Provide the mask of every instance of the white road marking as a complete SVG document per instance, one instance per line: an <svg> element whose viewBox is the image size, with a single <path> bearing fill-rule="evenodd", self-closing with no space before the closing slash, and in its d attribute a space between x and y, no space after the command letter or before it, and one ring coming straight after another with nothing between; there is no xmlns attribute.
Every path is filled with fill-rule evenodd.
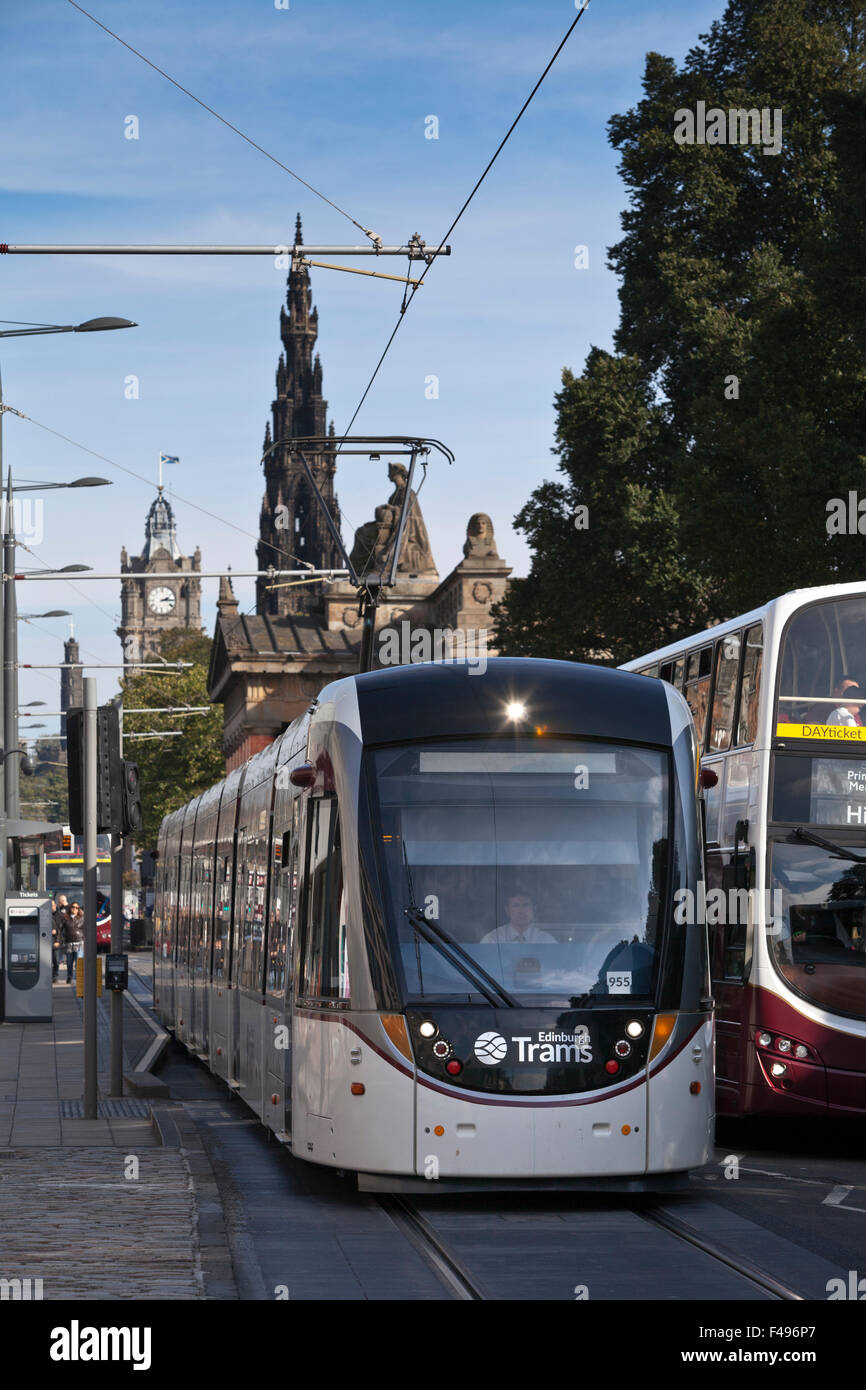
<svg viewBox="0 0 866 1390"><path fill-rule="evenodd" d="M854 1188L852 1186L836 1185L828 1196L824 1199L822 1204L833 1206L837 1206L841 1204Z"/></svg>
<svg viewBox="0 0 866 1390"><path fill-rule="evenodd" d="M837 1185L829 1195L824 1200L822 1204L831 1206L849 1212L866 1214L866 1208L859 1208L845 1204L845 1199L851 1191L856 1190L851 1186Z"/></svg>

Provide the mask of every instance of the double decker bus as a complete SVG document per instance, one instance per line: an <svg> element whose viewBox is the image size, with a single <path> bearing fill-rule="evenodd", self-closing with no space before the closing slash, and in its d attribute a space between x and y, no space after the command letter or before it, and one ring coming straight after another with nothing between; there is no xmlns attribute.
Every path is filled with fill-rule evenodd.
<svg viewBox="0 0 866 1390"><path fill-rule="evenodd" d="M627 663L625 669L660 678L682 691L693 713L706 782L716 781L705 790L707 880L704 894L717 1013L717 1109L721 1114L858 1115L866 1114L866 585L854 583L797 590L721 625Z"/></svg>
<svg viewBox="0 0 866 1390"><path fill-rule="evenodd" d="M83 837L72 835L67 825L61 831L46 835L44 843L46 892L56 899L59 893L65 895L69 903L77 902L84 906L84 874ZM100 834L97 838L97 946L99 950L109 950L111 935L110 895L111 887L111 866L110 835Z"/></svg>

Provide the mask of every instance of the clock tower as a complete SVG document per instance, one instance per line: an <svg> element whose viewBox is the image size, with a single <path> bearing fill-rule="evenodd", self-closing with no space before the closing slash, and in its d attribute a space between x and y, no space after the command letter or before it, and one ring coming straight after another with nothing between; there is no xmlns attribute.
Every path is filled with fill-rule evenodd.
<svg viewBox="0 0 866 1390"><path fill-rule="evenodd" d="M117 631L123 645L124 663L146 661L159 657L160 638L166 631L189 628L201 631L200 607L201 581L196 576L201 567L201 555L198 547L191 558L182 554L176 538L176 526L172 509L161 484L146 518L144 548L139 556L129 557L125 547L121 550L121 572L125 576L121 582L122 622ZM158 575L157 579L143 580L139 576Z"/></svg>

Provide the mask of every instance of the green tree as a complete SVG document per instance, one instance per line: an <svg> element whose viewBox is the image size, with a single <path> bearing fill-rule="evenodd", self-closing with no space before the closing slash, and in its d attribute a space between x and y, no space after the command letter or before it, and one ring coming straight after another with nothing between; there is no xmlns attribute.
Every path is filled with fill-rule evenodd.
<svg viewBox="0 0 866 1390"><path fill-rule="evenodd" d="M143 817L142 842L154 848L162 818L225 776L225 762L221 747L222 708L214 704L206 714L124 715L124 734L183 729L183 738L137 739L125 742L125 756L139 764ZM211 644L205 635L192 629L164 634L159 648L166 661L191 661L191 668L165 673L153 670L135 672L121 680L124 707L133 709L208 705L207 676Z"/></svg>
<svg viewBox="0 0 866 1390"><path fill-rule="evenodd" d="M581 378L566 372L557 402L557 448L565 483L541 485L516 520L534 549L530 578L513 585L500 608L498 638L503 649L586 656L605 651L618 660L765 601L789 588L861 577L866 559L866 538L828 534L828 500L866 487L866 274L863 263L866 109L866 19L859 0L734 0L678 69L672 60L651 52L647 57L642 101L608 127L630 197L621 240L609 253L620 280L621 314L613 357L592 348ZM782 148L776 156L753 144L680 144L673 138L679 112L701 100L709 108L782 111ZM579 498L591 499L588 531L568 530L568 511Z"/></svg>

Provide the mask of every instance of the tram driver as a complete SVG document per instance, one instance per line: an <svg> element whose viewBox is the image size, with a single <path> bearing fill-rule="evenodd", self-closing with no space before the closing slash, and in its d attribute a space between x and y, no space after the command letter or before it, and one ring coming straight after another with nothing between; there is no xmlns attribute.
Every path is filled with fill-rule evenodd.
<svg viewBox="0 0 866 1390"><path fill-rule="evenodd" d="M515 887L506 900L505 910L508 922L482 936L480 944L493 944L508 943L527 944L546 943L555 944L555 938L534 924L534 903L529 894L521 887Z"/></svg>

